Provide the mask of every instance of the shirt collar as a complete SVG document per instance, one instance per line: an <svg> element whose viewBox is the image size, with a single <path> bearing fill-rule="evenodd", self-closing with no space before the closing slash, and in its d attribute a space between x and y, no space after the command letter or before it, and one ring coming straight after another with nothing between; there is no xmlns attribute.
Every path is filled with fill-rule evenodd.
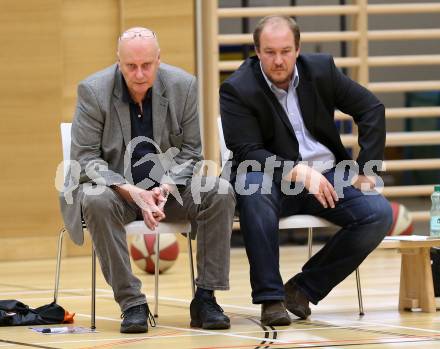
<svg viewBox="0 0 440 349"><path fill-rule="evenodd" d="M284 90L279 88L274 84L272 82L265 74L260 61L260 67L262 74L271 90L276 93L285 92ZM299 75L298 70L296 64L295 65L294 72L294 76L292 80L290 81L289 85L289 89L293 87L293 88L297 88L299 84Z"/></svg>

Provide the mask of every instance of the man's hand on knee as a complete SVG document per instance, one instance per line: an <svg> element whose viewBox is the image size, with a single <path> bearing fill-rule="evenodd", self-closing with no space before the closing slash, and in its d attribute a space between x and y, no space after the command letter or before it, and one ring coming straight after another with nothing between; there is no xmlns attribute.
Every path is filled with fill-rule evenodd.
<svg viewBox="0 0 440 349"><path fill-rule="evenodd" d="M313 194L323 207L327 208L328 207L334 208L336 203L339 199L335 190L332 184L319 172L311 167L304 164L297 164L291 171L287 179L294 182L298 181L302 182L309 193Z"/></svg>

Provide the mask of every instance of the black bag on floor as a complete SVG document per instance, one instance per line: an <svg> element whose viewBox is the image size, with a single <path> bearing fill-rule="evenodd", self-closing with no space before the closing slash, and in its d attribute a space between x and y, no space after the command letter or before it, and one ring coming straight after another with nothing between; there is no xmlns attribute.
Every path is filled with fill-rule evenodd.
<svg viewBox="0 0 440 349"><path fill-rule="evenodd" d="M440 297L440 249L436 248L431 248L430 252L431 260L432 273L433 277L433 281L434 291L435 297Z"/></svg>
<svg viewBox="0 0 440 349"><path fill-rule="evenodd" d="M50 304L39 307L35 309L29 308L29 306L17 300L0 300L0 326L36 325L51 324L60 324L65 322L65 310L60 306L54 302Z"/></svg>

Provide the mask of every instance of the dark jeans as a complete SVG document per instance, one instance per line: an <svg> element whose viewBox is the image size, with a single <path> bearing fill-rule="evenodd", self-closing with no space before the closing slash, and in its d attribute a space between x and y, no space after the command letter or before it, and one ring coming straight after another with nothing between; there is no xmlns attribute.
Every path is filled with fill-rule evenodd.
<svg viewBox="0 0 440 349"><path fill-rule="evenodd" d="M366 195L356 188L349 186L343 189L344 198L339 198L335 208L323 208L313 195L304 190L299 195L285 195L281 190L280 184L273 183L270 191L258 191L250 195L237 195L240 218L240 224L250 265L250 277L253 303L259 303L269 300L284 300L283 282L279 270L279 251L278 226L280 217L298 214L308 214L322 217L342 228L303 266L302 271L293 277L295 282L314 305L322 299L338 284L354 271L382 240L392 225L392 212L389 202L381 195ZM251 184L262 186L263 180L267 181L262 172L250 172L237 176L237 182L245 183L245 189ZM323 175L333 184L335 171L334 168Z"/></svg>

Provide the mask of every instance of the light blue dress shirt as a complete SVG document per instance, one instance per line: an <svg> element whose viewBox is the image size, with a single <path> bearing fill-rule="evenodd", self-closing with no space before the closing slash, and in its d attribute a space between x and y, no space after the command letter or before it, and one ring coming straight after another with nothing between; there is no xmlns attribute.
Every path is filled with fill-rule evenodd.
<svg viewBox="0 0 440 349"><path fill-rule="evenodd" d="M335 158L333 153L324 145L319 142L313 137L305 126L299 105L298 96L296 90L299 84L299 76L297 67L295 66L293 79L291 80L287 91L279 88L269 80L263 70L260 61L260 67L263 75L267 83L271 90L275 95L288 117L296 136L299 146L299 152L302 158L302 161L320 172L323 172L333 167L335 163Z"/></svg>

